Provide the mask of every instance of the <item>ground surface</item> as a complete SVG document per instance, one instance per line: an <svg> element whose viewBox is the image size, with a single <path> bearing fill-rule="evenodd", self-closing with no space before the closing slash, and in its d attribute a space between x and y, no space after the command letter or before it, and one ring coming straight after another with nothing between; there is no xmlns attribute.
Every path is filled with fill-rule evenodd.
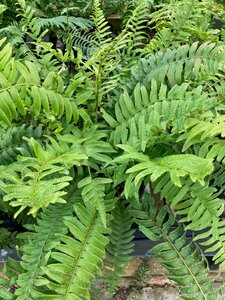
<svg viewBox="0 0 225 300"><path fill-rule="evenodd" d="M154 258L144 259L138 258L134 258L130 263L127 270L126 274L123 279L121 287L117 293L113 295L109 295L104 287L100 282L96 284L93 288L92 295L92 300L181 300L179 293L174 285L167 277L167 273L165 269L161 266L159 261ZM218 275L217 279L217 283L225 282L225 271L218 274L218 270L215 269L211 271L212 276ZM224 290L224 294L220 296L219 295L217 300L225 300L225 288Z"/></svg>
<svg viewBox="0 0 225 300"><path fill-rule="evenodd" d="M153 258L148 259L147 263L149 266L146 273L146 267L144 273L142 267L140 270L140 264L143 265L143 263L142 259L138 258L132 260L129 265L126 275L123 280L122 286L118 293L114 295L107 294L104 288L102 288L100 283L96 290L96 292L93 296L93 300L179 300L183 299L179 295L179 293L173 283L167 278L167 274L166 270L162 267L157 259ZM221 282L225 282L225 271L218 274L218 270L215 269L211 271L212 276L218 276L216 281L219 285ZM225 300L225 288L223 295L218 295L218 300ZM138 272L140 278L135 278ZM143 274L144 280L140 280ZM144 267L146 264L145 260Z"/></svg>

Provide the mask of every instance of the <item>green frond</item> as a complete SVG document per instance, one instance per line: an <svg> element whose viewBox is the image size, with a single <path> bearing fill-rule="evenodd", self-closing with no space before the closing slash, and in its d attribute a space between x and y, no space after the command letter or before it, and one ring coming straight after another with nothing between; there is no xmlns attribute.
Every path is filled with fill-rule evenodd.
<svg viewBox="0 0 225 300"><path fill-rule="evenodd" d="M107 162L111 161L111 155L115 152L111 146L106 141L107 135L107 131L102 130L98 130L97 126L93 126L89 128L88 126L82 130L76 127L71 127L63 134L57 135L57 139L60 143L68 145L69 149L73 152L80 153L86 155L92 162L92 159L102 162ZM66 151L62 147L62 154ZM52 145L52 146L56 145L56 140Z"/></svg>
<svg viewBox="0 0 225 300"><path fill-rule="evenodd" d="M191 146L195 144L202 144L207 142L208 148L214 144L215 142L215 146L211 148L213 150L208 155L214 159L219 153L218 145L221 143L221 147L224 143L218 139L211 139L217 137L225 137L225 116L217 113L215 116L210 112L204 116L199 120L193 118L186 122L185 127L185 133L181 135L178 139L178 141L184 141L183 150L184 152Z"/></svg>
<svg viewBox="0 0 225 300"><path fill-rule="evenodd" d="M94 6L91 20L70 16L75 7L62 10L61 15L53 19L54 11L47 17L30 2L18 0L18 22L0 30L0 36L5 36L0 43L0 208L4 213L4 218L13 214L24 232L18 236L16 232L11 233L4 228L0 229L1 243L8 244L14 234L22 260L20 264L9 259L0 282L0 298L6 300L90 299L89 289L95 278L102 278L112 292L117 289L133 248L134 218L145 235L158 244L151 252L162 258L163 263L170 273L170 277L178 286L184 299L213 300L218 294L204 259L195 243L186 241L185 230L191 230L199 244L214 254L213 260L220 265L225 266L224 207L225 120L224 115L225 108L224 69L225 53L223 29L213 30L214 18L219 17L221 22L225 15L225 10L212 1L203 0L183 1L173 0L158 7L154 5L163 1L135 0L131 11L127 15L120 32L114 34L103 12L106 5L99 0L89 1L84 9L89 12L89 7ZM65 50L60 49L53 43L46 41L48 29L64 44ZM8 10L0 5L0 14L4 19ZM156 209L151 198L157 197L157 207L164 207L160 210ZM115 2L120 6L126 3L116 0L109 4L114 7ZM150 189L150 195L143 192L145 188ZM61 3L54 0L56 7L61 7ZM122 10L125 14L130 4ZM180 222L177 226L175 215ZM53 4L46 6L54 9Z"/></svg>
<svg viewBox="0 0 225 300"><path fill-rule="evenodd" d="M100 47L105 44L111 41L112 40L110 28L107 21L101 8L101 2L98 0L94 0L93 5L93 16L92 18L96 29L95 30L95 34L98 40L97 43L98 47Z"/></svg>
<svg viewBox="0 0 225 300"><path fill-rule="evenodd" d="M92 47L89 49L93 50L92 54L88 61L84 65L86 70L91 70L90 76L95 76L95 86L96 108L98 108L102 101L103 97L117 87L118 82L120 82L123 77L128 72L129 64L133 64L135 60L134 58L137 53L144 35L142 23L144 23L144 10L147 14L147 9L143 0L137 7L129 19L126 25L120 34L113 39L112 39L110 31L102 11L101 12L99 0L94 3L95 8L94 12L94 22L96 26L96 33L97 41L93 40L94 50ZM125 56L127 58L124 60L123 60Z"/></svg>
<svg viewBox="0 0 225 300"><path fill-rule="evenodd" d="M21 237L25 242L22 248L23 255L22 258L22 265L23 269L16 281L18 287L16 291L17 300L27 300L36 299L36 293L39 289L39 286L48 281L43 278L43 271L42 267L46 266L49 262L50 256L54 248L59 244L62 234L65 235L68 231L64 224L64 217L72 215L74 203L79 202L81 199L79 192L76 192L69 195L68 203L62 204L51 205L47 208L45 208L38 218L36 224L31 231L21 234Z"/></svg>
<svg viewBox="0 0 225 300"><path fill-rule="evenodd" d="M92 28L93 27L93 23L89 19L85 19L80 17L76 17L70 16L69 17L65 16L54 16L56 17L48 18L37 18L37 22L39 25L39 26L43 28L48 27L56 27L56 28L65 30L69 25L69 28L73 29L76 28L80 28L84 30L87 30Z"/></svg>
<svg viewBox="0 0 225 300"><path fill-rule="evenodd" d="M164 207L158 212L150 198L150 195L146 193L144 198L144 202L141 209L133 212L140 229L150 240L157 241L163 238L163 242L157 245L150 250L152 253L162 258L163 264L170 273L169 278L174 281L175 281L184 299L200 299L204 300L215 299L218 295L218 291L213 288L214 280L210 280L209 275L209 270L206 261L202 256L197 246L192 242L188 244L186 240L186 236L181 225L171 231L170 228L175 222L174 216L168 209L166 206Z"/></svg>
<svg viewBox="0 0 225 300"><path fill-rule="evenodd" d="M49 290L48 294L37 293L36 299L45 300L58 298L68 300L78 300L82 298L86 299L90 299L88 290L91 283L97 274L101 274L102 260L105 255L105 248L109 240L104 235L109 233L109 230L104 227L97 211L88 203L86 207L81 204L77 204L75 207L76 217L66 217L64 222L66 227L70 232L72 236L61 236L61 242L51 254L51 258L55 260L55 262L42 269L48 277L49 282L47 286Z"/></svg>
<svg viewBox="0 0 225 300"><path fill-rule="evenodd" d="M113 162L125 163L124 162L132 161L141 161L130 168L125 172L133 174L133 179L136 186L139 186L140 183L145 177L150 176L150 181L153 182L155 181L164 174L168 172L170 176L171 181L178 187L182 187L181 181L180 181L182 177L189 176L193 182L198 182L203 185L205 177L210 174L213 170L213 165L212 160L208 159L201 158L197 156L190 154L180 154L165 156L161 158L156 158L152 159L148 156L134 150L131 146L119 145L119 147L125 150L125 154L118 157ZM131 183L129 180L128 182L129 186Z"/></svg>
<svg viewBox="0 0 225 300"><path fill-rule="evenodd" d="M158 84L166 82L170 88L171 87L176 84L181 84L186 81L193 82L194 86L202 82L205 86L209 82L210 86L212 84L210 80L223 73L223 64L225 53L222 46L216 46L212 43L206 42L202 44L196 42L190 45L186 44L181 46L177 49L167 49L164 51L158 51L155 55L151 55L147 58L143 58L139 60L138 65L134 66L131 71L132 76L125 81L128 91L133 91L137 83L142 84L149 90L152 78L156 80Z"/></svg>
<svg viewBox="0 0 225 300"><path fill-rule="evenodd" d="M213 257L213 261L215 261L215 264L219 264L219 266L224 267L225 263L225 240L224 235L225 221L223 220L217 220L217 222L215 222L214 226L207 229L205 233L197 233L194 239L196 242L197 240L200 245L202 245L206 248L205 252L211 252L215 253Z"/></svg>
<svg viewBox="0 0 225 300"><path fill-rule="evenodd" d="M214 170L212 174L210 175L209 179L210 185L216 188L217 194L219 198L221 195L221 199L225 191L224 173L224 166L216 163L215 161L214 164ZM224 155L223 156L224 158Z"/></svg>
<svg viewBox="0 0 225 300"><path fill-rule="evenodd" d="M82 190L82 195L84 202L85 203L89 203L98 211L101 218L102 223L106 228L106 217L105 198L105 185L111 183L112 181L111 179L98 177L93 179L90 176L83 179L78 183L78 187L83 189Z"/></svg>
<svg viewBox="0 0 225 300"><path fill-rule="evenodd" d="M115 207L112 212L112 219L109 224L111 231L109 238L109 243L106 247L107 256L106 256L104 276L103 279L108 285L109 290L112 292L116 290L119 286L121 281L121 275L123 275L128 262L131 258L130 254L132 253L134 245L132 241L134 237L134 229L130 229L133 223L133 219L130 213L130 207L124 202L118 201Z"/></svg>
<svg viewBox="0 0 225 300"><path fill-rule="evenodd" d="M146 18L149 13L149 8L146 0L141 0L136 2L138 3L132 11L131 14L127 20L127 22L125 23L123 31L128 33L127 34L127 48L124 50L126 54L127 52L128 57L130 57L134 58L137 54L142 52L142 49L148 39L148 37L146 33L147 27L146 22Z"/></svg>
<svg viewBox="0 0 225 300"><path fill-rule="evenodd" d="M143 152L149 143L159 142L159 135L165 133L162 137L162 142L167 138L168 140L168 129L172 127L172 134L178 134L184 127L185 120L199 113L199 110L207 111L214 106L216 101L215 98L209 98L207 94L202 92L202 88L201 86L189 92L189 86L186 82L179 86L177 84L170 89L162 83L158 88L156 81L152 80L148 91L144 85L137 84L133 91L132 95L128 95L127 91L125 91L115 105L115 118L109 115L106 111L102 110L103 116L112 129L111 136L110 138L114 145L120 143L133 145L137 148L139 144L141 149Z"/></svg>
<svg viewBox="0 0 225 300"><path fill-rule="evenodd" d="M2 100L0 106L0 120L10 126L13 120L17 120L21 116L25 116L29 113L38 116L44 113L51 118L64 118L66 122L77 121L79 120L79 114L82 118L84 115L83 109L79 109L76 103L83 96L85 100L92 94L88 91L81 91L74 97L75 88L71 89L76 85L76 80L80 83L79 79L73 80L71 82L68 86L65 86L62 77L55 72L49 72L44 81L40 77L38 69L34 63L27 61L23 63L12 58L11 56L12 50L11 46L8 44L0 50L0 75L1 79L0 88L0 95ZM3 44L4 40L0 42Z"/></svg>
<svg viewBox="0 0 225 300"><path fill-rule="evenodd" d="M200 244L205 245L205 252L214 252L216 253L213 258L221 266L225 264L225 250L224 237L222 233L224 229L224 221L219 219L224 211L224 201L218 197L222 191L217 192L217 187L204 185L204 187L197 183L192 183L186 180L183 184L181 188L175 186L171 181L168 175L164 175L163 177L157 180L153 187L155 193L160 193L161 199L165 198L172 209L174 209L176 214L181 216L180 221L181 222L186 224L185 229L195 231L195 240L200 240ZM204 233L199 233L199 230L204 230Z"/></svg>
<svg viewBox="0 0 225 300"><path fill-rule="evenodd" d="M151 53L160 49L174 48L186 43L191 43L195 41L209 41L218 43L220 30L212 28L212 16L219 16L224 13L223 9L220 6L216 5L214 1L202 1L194 0L188 1L188 0L184 2L180 1L171 1L168 3L163 3L153 12L151 14L149 25L155 29L156 33L153 38L147 46L144 51L145 54Z"/></svg>
<svg viewBox="0 0 225 300"><path fill-rule="evenodd" d="M131 285L133 290L138 290L146 286L147 286L148 283L151 270L153 270L151 266L151 259L148 257L143 257L140 263L132 276L132 281Z"/></svg>
<svg viewBox="0 0 225 300"><path fill-rule="evenodd" d="M21 127L15 125L5 129L6 128L0 128L1 139L0 142L0 164L2 165L6 165L12 163L16 160L18 155L22 153L27 155L31 154L30 148L23 138L24 137L30 138L32 137L37 140L42 139L44 134L48 131L44 131L41 125L39 125L35 127L31 125L27 127L24 123Z"/></svg>
<svg viewBox="0 0 225 300"><path fill-rule="evenodd" d="M12 300L17 299L13 292L13 290L17 283L17 279L20 273L21 274L23 271L23 269L20 263L9 257L4 265L4 267L2 271L2 274L0 278L0 295L1 299L6 300Z"/></svg>
<svg viewBox="0 0 225 300"><path fill-rule="evenodd" d="M190 229L196 231L204 229L210 226L216 230L216 225L220 216L223 212L224 208L224 204L222 199L218 198L218 194L215 187L207 185L203 186L198 183L194 183L189 180L182 181L182 187L175 186L167 174L157 180L153 185L155 193L160 193L161 199L165 198L172 209L175 209L176 214L182 216L181 222L187 222L186 229Z"/></svg>
<svg viewBox="0 0 225 300"><path fill-rule="evenodd" d="M1 249L8 250L12 247L14 247L16 243L16 232L10 232L7 228L3 227L0 227L0 245ZM1 226L3 222L1 220L0 222Z"/></svg>
<svg viewBox="0 0 225 300"><path fill-rule="evenodd" d="M29 208L28 214L36 215L39 209L47 206L52 203L65 203L63 196L66 195L65 187L68 186L72 178L69 174L69 170L65 166L80 165L79 160L87 159L86 155L74 153L67 153L57 156L53 153L43 150L42 146L31 137L30 143L36 156L37 157L20 157L20 160L8 166L2 166L0 175L1 181L0 185L2 190L5 194L2 201L9 201L10 205L14 207L19 207L18 211L15 213L15 217L25 209Z"/></svg>
<svg viewBox="0 0 225 300"><path fill-rule="evenodd" d="M63 33L59 32L58 35L65 43L66 45L70 44L74 47L82 50L82 56L84 60L87 60L91 58L91 56L96 49L97 39L96 35L88 31L84 31L80 30L77 28L70 30L69 35L64 32Z"/></svg>

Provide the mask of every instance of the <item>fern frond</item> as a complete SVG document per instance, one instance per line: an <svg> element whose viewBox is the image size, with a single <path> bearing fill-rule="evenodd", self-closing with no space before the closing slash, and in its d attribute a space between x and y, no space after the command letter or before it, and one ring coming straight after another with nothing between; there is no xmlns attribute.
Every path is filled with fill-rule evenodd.
<svg viewBox="0 0 225 300"><path fill-rule="evenodd" d="M91 177L86 177L79 182L78 185L79 188L83 188L82 191L82 195L84 202L85 203L89 203L98 211L102 221L102 223L106 228L106 210L104 201L105 195L105 185L111 183L112 181L111 179L105 178L96 178L92 179Z"/></svg>
<svg viewBox="0 0 225 300"><path fill-rule="evenodd" d="M17 283L17 279L20 273L21 274L23 271L23 269L20 263L9 257L4 265L0 279L0 295L1 299L6 300L12 300L16 299L16 297L13 292L14 292L14 289Z"/></svg>
<svg viewBox="0 0 225 300"><path fill-rule="evenodd" d="M59 32L58 35L65 43L66 45L71 44L73 47L78 48L82 50L83 59L86 60L90 59L92 54L97 48L96 43L97 45L97 38L93 33L80 30L77 28L70 30L69 36L64 33Z"/></svg>
<svg viewBox="0 0 225 300"><path fill-rule="evenodd" d="M119 35L113 39L111 37L111 33L109 29L99 5L99 1L96 1L95 6L96 6L95 13L95 20L97 31L98 42L93 41L96 48L93 52L89 60L85 63L84 68L87 70L91 70L90 76L95 76L95 87L96 109L97 110L103 98L103 95L105 95L114 89L118 83L128 71L130 64L134 63L134 58L137 53L135 47L139 49L140 43L140 39L143 39L143 26L140 25L143 23L143 12L146 8L144 1L136 8L134 13L130 18L127 24ZM128 49L130 49L130 53L125 54ZM105 41L101 42L101 36L102 36ZM126 60L122 60L126 55Z"/></svg>
<svg viewBox="0 0 225 300"><path fill-rule="evenodd" d="M68 16L70 17L64 16L56 16L52 18L37 18L37 22L41 28L46 27L58 27L56 28L65 30L69 25L69 28L73 29L76 28L80 28L84 30L87 30L92 28L93 26L93 24L91 20L78 17Z"/></svg>
<svg viewBox="0 0 225 300"><path fill-rule="evenodd" d="M134 215L141 231L151 240L158 241L162 238L163 242L157 245L150 250L152 253L162 258L163 264L168 270L170 274L169 278L177 283L177 285L181 292L184 299L216 299L218 292L217 290L213 289L214 280L210 280L209 275L209 270L206 262L203 258L197 246L191 242L188 244L186 240L186 236L181 225L171 231L170 228L175 222L174 216L165 205L158 213L154 206L153 201L149 199L151 197L146 192L145 196L144 203L141 210L134 211Z"/></svg>
<svg viewBox="0 0 225 300"><path fill-rule="evenodd" d="M59 297L63 299L72 299L77 300L82 298L86 299L90 299L88 290L92 281L95 277L97 273L101 273L100 268L102 265L102 260L105 255L105 248L109 240L104 235L109 233L109 230L104 227L97 211L88 203L86 207L81 204L77 204L75 207L76 217L66 217L64 222L71 234L71 237L63 235L61 238L61 242L52 253L51 256L56 262L45 267L44 270L49 279L47 286L49 290L48 294L37 294L37 299L55 299Z"/></svg>
<svg viewBox="0 0 225 300"><path fill-rule="evenodd" d="M178 134L183 128L185 120L192 115L198 114L199 110L209 110L209 108L214 106L216 100L213 98L208 98L207 93L202 93L202 89L200 86L192 91L188 91L189 85L184 83L180 86L175 85L172 89L169 90L166 85L162 85L158 88L155 80L151 80L149 91L143 85L137 84L131 96L125 91L115 105L115 118L113 118L102 109L103 116L113 130L110 138L115 145L121 142L135 146L137 148L139 144L141 149L143 152L149 143L159 142L159 135L166 132L167 133L168 128L172 128L172 134L176 133ZM162 140L167 137L163 136Z"/></svg>
<svg viewBox="0 0 225 300"><path fill-rule="evenodd" d="M225 135L225 116L218 113L215 117L210 111L209 113L204 116L199 120L193 118L187 121L184 127L185 129L185 133L181 135L178 139L178 141L184 141L183 150L184 152L191 146L195 144L202 144L208 142L207 144L208 148L214 144L215 142L215 146L210 149L214 149L208 155L213 158L217 156L219 153L218 145L221 143L220 148L224 143L217 138L221 136L223 138ZM204 151L202 148L202 152Z"/></svg>
<svg viewBox="0 0 225 300"><path fill-rule="evenodd" d="M93 11L93 17L92 17L94 24L96 28L95 30L95 34L98 40L97 44L99 48L100 47L105 44L111 41L112 40L110 28L107 21L101 8L101 4L99 0L94 0L93 5L94 10Z"/></svg>
<svg viewBox="0 0 225 300"><path fill-rule="evenodd" d="M106 248L107 254L105 264L105 271L103 279L109 286L109 291L113 292L118 288L121 281L121 277L124 273L127 264L131 258L130 254L132 253L134 245L132 241L134 237L134 229L130 229L133 223L133 219L130 213L130 207L125 204L125 202L118 201L115 207L112 212L112 219L110 222L110 226L111 232L109 236L109 243Z"/></svg>
<svg viewBox="0 0 225 300"><path fill-rule="evenodd" d="M192 183L186 180L183 184L181 188L174 186L168 175L165 175L153 185L155 193L160 193L161 199L165 198L170 206L170 207L174 209L176 214L181 216L180 222L187 224L184 229L196 232L196 240L200 239L200 244L205 245L205 252L216 252L213 258L221 266L225 264L224 253L225 250L224 237L222 233L224 229L224 221L219 219L224 211L224 200L218 197L222 191L217 192L217 188L213 186L207 186L203 187L197 183ZM198 230L204 230L204 233L199 233Z"/></svg>
<svg viewBox="0 0 225 300"><path fill-rule="evenodd" d="M125 53L130 57L134 58L137 54L142 52L142 49L148 37L146 33L147 26L146 23L146 16L148 15L149 11L147 1L143 0L141 0L137 2L137 6L133 9L130 16L124 26L124 31L128 33L127 40L127 48L125 49Z"/></svg>
<svg viewBox="0 0 225 300"><path fill-rule="evenodd" d="M43 129L41 125L39 125L35 127L31 125L30 126L22 125L21 127L17 126L14 125L9 128L5 129L1 128L0 131L1 136L0 145L0 164L2 165L6 165L14 162L19 154L23 153L24 154L26 153L27 155L31 154L30 152L30 148L23 138L24 137L30 138L32 137L37 140L41 139L46 132Z"/></svg>
<svg viewBox="0 0 225 300"><path fill-rule="evenodd" d="M76 127L71 126L70 129L63 134L57 136L57 140L63 144L67 144L69 148L72 152L84 154L89 158L102 162L107 162L111 161L110 155L116 151L104 140L107 138L107 132L103 130L98 130L97 126L93 126L89 128L88 126L82 130L81 130ZM56 140L52 145L52 146L56 145ZM64 150L60 153L62 154L66 151Z"/></svg>
<svg viewBox="0 0 225 300"><path fill-rule="evenodd" d="M35 293L39 290L39 286L43 284L46 280L43 279L43 272L42 268L48 264L52 251L60 243L61 234L65 235L67 233L67 229L64 225L64 217L72 215L74 202L79 202L81 199L79 192L74 192L69 197L68 203L62 204L51 205L43 210L37 220L37 224L34 226L32 231L21 234L21 239L25 240L25 243L22 249L23 254L22 259L23 260L22 265L23 269L16 282L18 286L16 294L18 300L35 299Z"/></svg>
<svg viewBox="0 0 225 300"><path fill-rule="evenodd" d="M21 213L24 209L29 208L28 214L36 215L39 209L47 206L52 203L65 203L63 197L66 193L64 188L69 185L69 181L73 178L69 176L69 172L66 168L66 164L69 166L79 164L79 160L87 159L85 155L73 153L66 153L56 157L55 153L50 153L42 149L41 145L32 138L31 138L30 142L33 148L36 157L21 157L19 162L10 165L1 169L1 174L0 176L3 181L1 183L1 189L7 194L3 197L3 201L9 201L11 206L16 207L20 207L15 216ZM53 176L57 173L57 177Z"/></svg>
<svg viewBox="0 0 225 300"><path fill-rule="evenodd" d="M161 158L152 159L148 156L134 150L131 146L119 145L126 153L114 159L114 162L126 162L131 160L140 161L140 163L136 164L132 167L127 170L127 173L132 173L135 185L139 186L140 182L147 176L150 176L150 180L153 182L155 181L164 174L168 172L170 176L171 181L178 187L182 187L180 179L182 177L189 176L193 182L198 182L203 185L205 177L210 174L213 170L213 165L212 161L208 159L204 159L194 155L190 154L181 154L165 156ZM130 179L128 182L129 186L131 184Z"/></svg>
<svg viewBox="0 0 225 300"><path fill-rule="evenodd" d="M151 13L149 24L157 31L154 37L146 47L144 51L145 54L151 53L158 49L162 49L178 47L185 43L191 43L195 41L205 41L218 42L219 30L212 29L212 15L219 15L224 13L222 8L210 1L195 1L187 1L183 2L179 1L172 1L169 3L164 3L157 7L157 10Z"/></svg>
<svg viewBox="0 0 225 300"><path fill-rule="evenodd" d="M168 175L164 175L156 181L153 185L155 193L160 193L160 197L161 199L165 198L172 209L175 209L177 215L181 215L183 217L180 221L189 223L186 225L186 229L190 229L196 231L204 229L210 226L216 230L217 223L219 218L223 212L224 208L224 204L222 199L218 198L218 194L215 188L207 185L203 186L198 183L194 183L189 180L185 180L182 184L182 187L175 186L171 181Z"/></svg>
<svg viewBox="0 0 225 300"><path fill-rule="evenodd" d="M223 220L217 220L217 223L212 227L207 229L206 232L196 234L194 240L197 241L206 248L205 252L211 252L215 253L213 257L213 262L214 260L215 264L219 264L219 266L224 267L225 263L225 240L224 235L225 221Z"/></svg>
<svg viewBox="0 0 225 300"><path fill-rule="evenodd" d="M0 93L1 99L2 99L0 107L0 120L10 126L13 120L17 120L19 115L24 116L30 113L38 116L43 112L47 115L58 117L65 117L66 122L70 122L72 119L77 122L79 118L79 110L75 102L81 98L81 93L85 100L91 93L87 91L80 92L74 100L73 96L76 89L72 89L71 84L74 88L76 82L75 78L68 86L64 86L64 82L60 75L50 71L44 81L42 83L38 69L34 63L28 61L24 63L15 60L11 57L12 49L8 43L0 52L0 74L1 78ZM84 115L82 108L80 110L80 116ZM0 42L3 44L4 40ZM79 79L76 80L80 82Z"/></svg>
<svg viewBox="0 0 225 300"><path fill-rule="evenodd" d="M131 71L132 75L129 79L125 81L126 86L129 91L133 91L137 83L143 84L149 90L151 80L155 79L158 84L165 82L171 87L176 84L180 84L186 81L192 81L194 85L199 83L199 81L206 85L208 81L212 80L215 76L223 74L223 63L225 55L224 49L220 46L215 46L215 44L206 42L202 44L195 42L194 44L181 46L177 49L168 49L164 51L160 51L153 55L149 56L149 58L144 58L140 59L138 65L133 67Z"/></svg>

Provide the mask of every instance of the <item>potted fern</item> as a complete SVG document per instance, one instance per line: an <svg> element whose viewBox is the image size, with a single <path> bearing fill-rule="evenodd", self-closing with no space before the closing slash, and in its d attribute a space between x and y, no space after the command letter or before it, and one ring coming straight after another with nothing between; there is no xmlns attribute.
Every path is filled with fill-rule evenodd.
<svg viewBox="0 0 225 300"><path fill-rule="evenodd" d="M4 267L0 293L1 299L45 299L90 299L90 286L94 279L103 277L113 292L120 284L120 280L133 248L134 222L151 241L164 240L150 251L160 257L170 274L170 279L176 283L184 299L216 299L222 287L215 287L205 259L197 244L205 245L206 251L214 251L214 262L222 267L225 262L224 221L222 217L224 202L221 196L224 190L224 71L225 52L223 42L211 28L212 5L206 1L185 1L184 6L180 5L181 1L171 1L171 5L163 6L154 12L148 25L145 23L150 7L142 0L133 11L120 34L114 39L98 1L94 1L93 19L95 31L90 38L89 55L83 55L81 47L70 38L65 52L53 48L52 43L42 41L45 34L38 23L33 9L22 0L18 0L20 19L20 34L15 42L15 34L0 41L0 130L1 134L0 151L0 171L1 211L9 217L14 217L22 226L23 232L19 234L13 233L13 241L21 258L21 263L9 258ZM173 34L185 6L189 26L181 24L179 36ZM154 20L156 34L151 42L146 34L146 26L152 26ZM35 47L31 49L22 41L25 35L29 35ZM201 32L192 35L197 29L201 12L204 23ZM193 241L187 243L185 230L193 230ZM223 17L224 9L217 5L212 11ZM160 199L165 201L161 209L154 203ZM139 191L142 186L147 188L142 196ZM169 20L162 22L163 17L169 16Z"/></svg>

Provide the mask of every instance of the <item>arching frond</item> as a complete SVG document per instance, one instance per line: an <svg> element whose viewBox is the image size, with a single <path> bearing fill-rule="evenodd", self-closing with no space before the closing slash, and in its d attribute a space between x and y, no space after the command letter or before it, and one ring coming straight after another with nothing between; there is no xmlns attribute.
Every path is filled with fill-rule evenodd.
<svg viewBox="0 0 225 300"><path fill-rule="evenodd" d="M2 180L0 184L2 190L6 194L3 198L4 201L9 201L11 206L20 208L15 215L16 216L24 210L24 209L29 208L28 214L36 215L39 209L47 206L52 203L65 203L63 196L66 194L65 187L69 185L69 181L73 179L69 174L69 170L67 170L66 165L80 165L79 161L87 158L84 154L68 153L60 155L57 157L55 153L50 153L42 149L41 145L32 138L30 142L36 157L21 157L21 161L12 164L7 167L3 167L2 165L0 178Z"/></svg>
<svg viewBox="0 0 225 300"><path fill-rule="evenodd" d="M185 45L181 46L177 49L168 49L164 51L160 51L153 55L149 56L149 58L143 58L139 60L138 65L133 67L131 71L132 75L125 83L128 91L133 91L134 87L139 83L143 83L148 90L152 79L156 80L158 84L165 82L171 87L176 84L180 84L187 80L197 85L201 80L206 86L208 82L220 74L223 75L223 63L225 54L224 49L220 46L215 46L215 44L206 42L202 44L196 42L190 45Z"/></svg>
<svg viewBox="0 0 225 300"><path fill-rule="evenodd" d="M96 275L101 273L100 268L102 265L102 260L105 255L105 248L109 240L104 235L110 232L103 226L98 212L88 203L86 207L81 204L77 204L75 207L76 217L66 217L64 222L71 234L71 236L67 236L63 235L61 238L61 243L55 247L55 251L50 256L56 261L44 268L44 271L48 277L49 282L47 285L49 292L42 295L38 293L38 299L52 299L60 297L63 299L81 299L79 298L90 299L88 290L92 281Z"/></svg>
<svg viewBox="0 0 225 300"><path fill-rule="evenodd" d="M121 143L133 145L137 148L140 144L141 151L145 151L147 145L159 140L159 135L166 132L168 137L168 129L172 127L172 134L178 134L183 128L185 120L191 116L199 113L199 110L208 111L210 107L214 107L216 99L208 97L207 93L202 93L202 89L201 86L188 92L189 85L184 82L181 86L175 85L172 89L168 89L166 85L162 85L158 88L155 80L152 80L149 92L144 85L137 84L131 96L125 91L115 105L115 118L113 118L102 109L103 116L113 130L111 134L111 139L114 145ZM167 138L165 134L162 138L162 140Z"/></svg>
<svg viewBox="0 0 225 300"><path fill-rule="evenodd" d="M157 245L150 250L152 253L162 258L163 264L170 273L169 278L177 283L177 285L181 292L184 299L216 299L219 291L213 288L214 280L209 279L209 270L206 262L203 257L202 257L198 247L193 243L187 243L185 234L181 225L171 231L170 228L175 222L174 216L169 209L165 206L158 212L154 206L153 202L148 194L146 192L144 201L141 210L134 211L134 215L141 231L151 240L156 241L163 239L163 242Z"/></svg>
<svg viewBox="0 0 225 300"><path fill-rule="evenodd" d="M16 291L17 300L36 299L35 294L39 289L38 287L46 281L42 278L43 274L42 267L46 266L49 261L52 250L60 243L61 234L65 235L67 233L67 229L64 225L64 217L72 215L74 203L79 202L81 198L78 192L76 192L69 195L68 203L64 204L50 205L48 208L44 209L37 221L37 223L29 233L29 231L21 235L21 239L25 240L25 243L22 249L23 254L22 261L23 270L15 283L19 286Z"/></svg>
<svg viewBox="0 0 225 300"><path fill-rule="evenodd" d="M1 73L0 95L2 100L0 106L0 120L10 126L13 120L17 120L19 116L25 116L29 113L39 116L44 113L50 117L55 117L65 118L66 122L73 120L76 122L79 120L79 116L86 118L82 108L80 110L80 114L76 103L83 96L85 100L92 94L88 91L81 91L74 97L75 87L81 87L77 83L81 84L78 78L71 81L69 85L65 87L63 80L60 75L54 72L49 72L49 73L43 82L40 77L38 69L34 63L28 61L24 63L15 60L11 57L12 49L8 43L0 52L0 75ZM5 41L2 39L1 44Z"/></svg>
<svg viewBox="0 0 225 300"><path fill-rule="evenodd" d="M65 30L69 25L69 28L73 29L76 28L80 28L84 30L86 30L92 28L93 24L91 20L78 17L68 16L70 17L64 16L54 16L56 17L48 18L37 18L37 23L38 23L40 27L56 27Z"/></svg>
<svg viewBox="0 0 225 300"><path fill-rule="evenodd" d="M100 47L105 44L111 41L112 40L110 28L107 21L101 8L101 4L99 0L94 0L93 5L94 10L93 11L93 21L96 28L95 30L95 34L98 40L96 44L97 44L98 47Z"/></svg>
<svg viewBox="0 0 225 300"><path fill-rule="evenodd" d="M130 168L125 172L130 173L134 173L132 177L136 186L139 186L140 182L144 179L144 177L150 176L150 180L153 182L155 181L164 174L168 172L170 176L171 181L178 187L182 187L180 179L188 175L193 182L198 182L203 185L205 177L210 174L213 170L213 165L212 161L208 159L204 159L194 155L190 154L181 154L165 156L161 158L156 158L152 159L148 156L134 150L131 146L119 145L119 147L125 150L125 154L118 157L113 161L115 162L124 163L130 161L141 161ZM131 182L129 178L128 185L130 186Z"/></svg>

